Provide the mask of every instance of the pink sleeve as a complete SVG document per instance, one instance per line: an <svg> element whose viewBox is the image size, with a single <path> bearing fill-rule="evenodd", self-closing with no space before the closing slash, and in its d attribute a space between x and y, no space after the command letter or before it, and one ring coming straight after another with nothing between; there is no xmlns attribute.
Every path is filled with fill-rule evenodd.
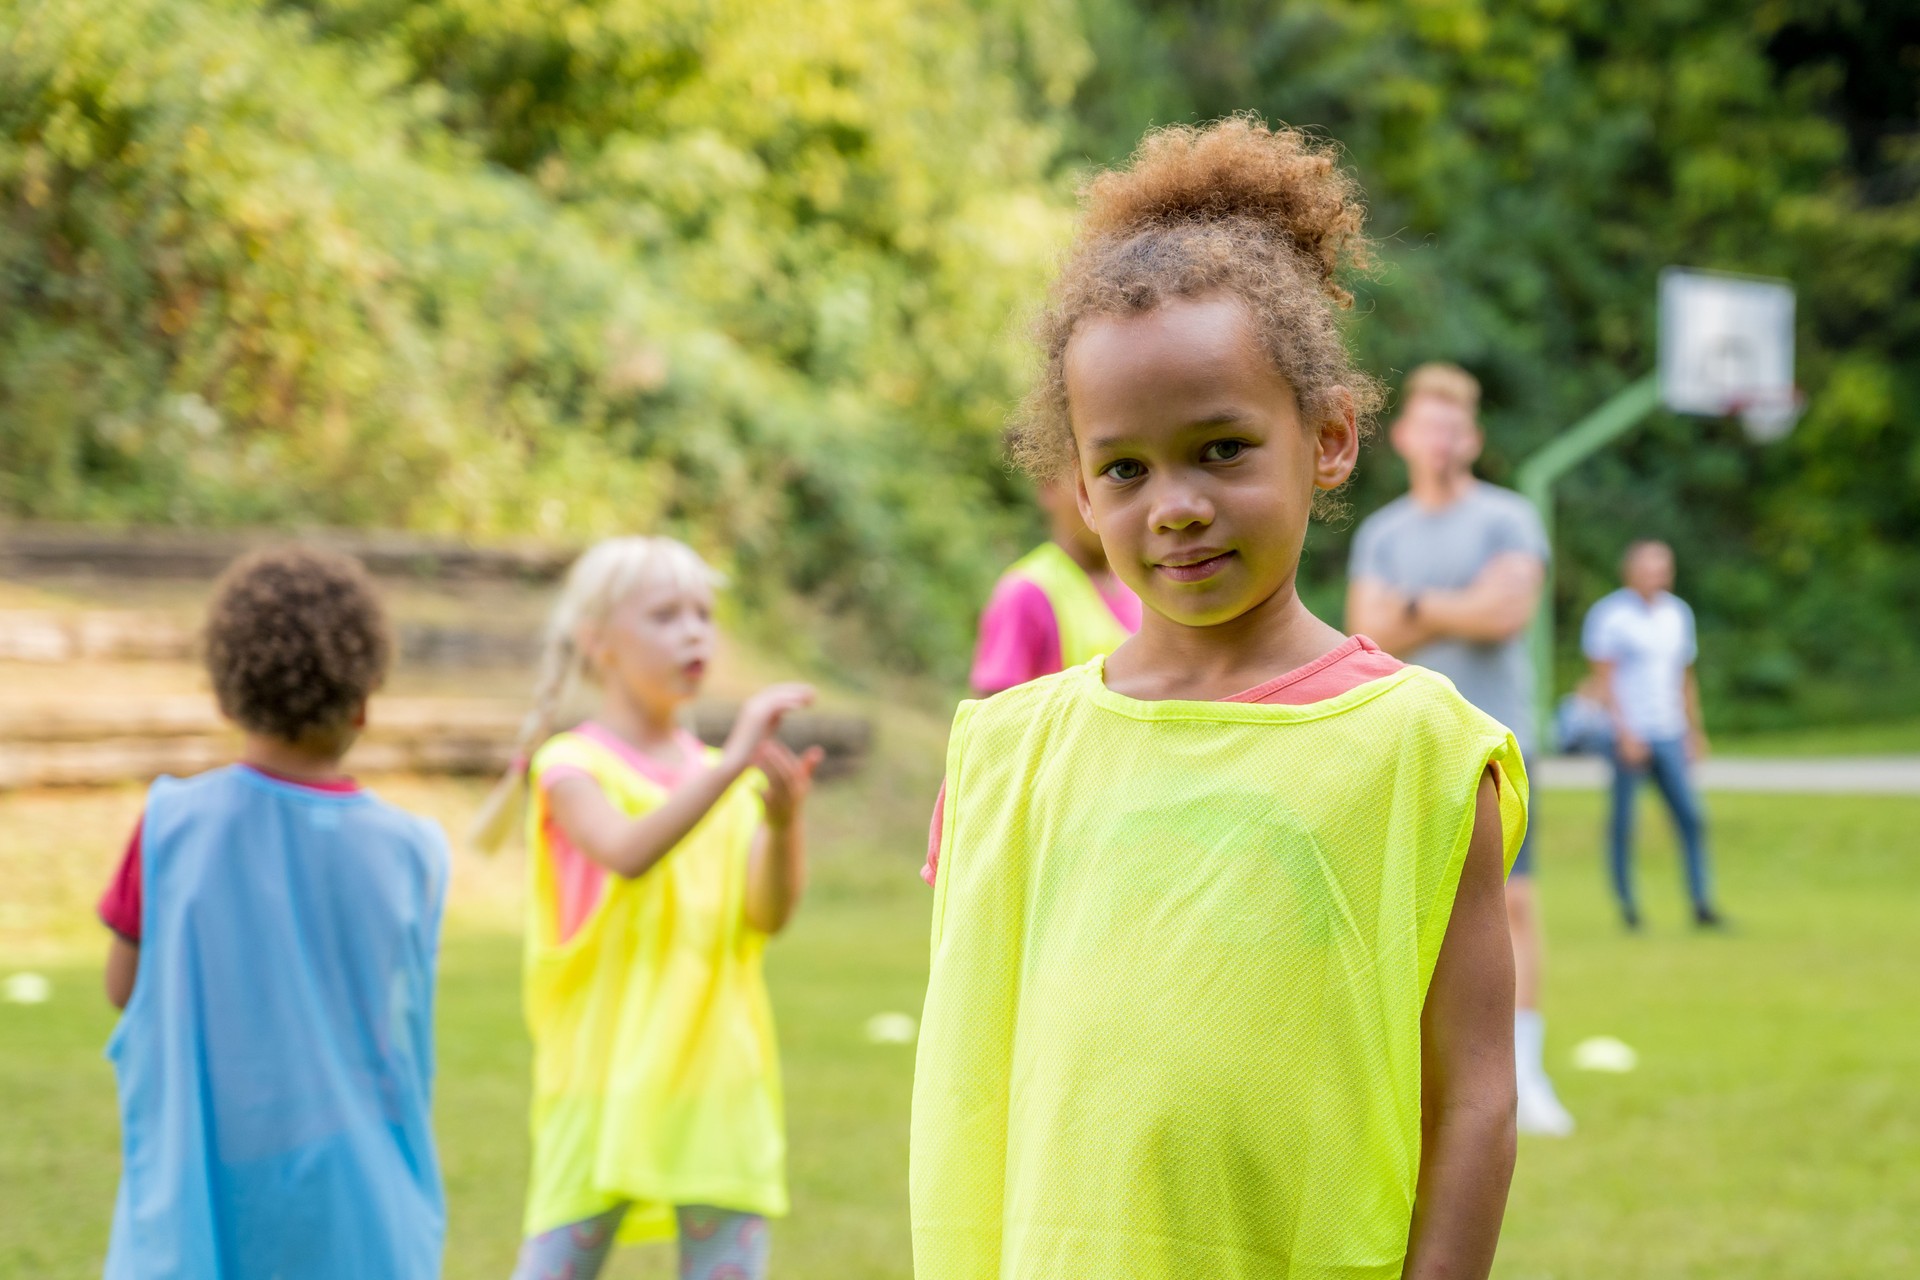
<svg viewBox="0 0 1920 1280"><path fill-rule="evenodd" d="M930 824L927 857L921 873L921 878L930 886L934 884L937 877L941 837L944 817L945 787L944 781L936 799Z"/></svg>
<svg viewBox="0 0 1920 1280"><path fill-rule="evenodd" d="M544 823L546 849L557 901L556 937L561 944L569 941L592 915L602 899L610 872L574 847L550 812ZM543 793L548 793L559 780L575 777L585 778L599 786L599 780L585 770L574 765L556 765L542 770L538 780Z"/></svg>
<svg viewBox="0 0 1920 1280"><path fill-rule="evenodd" d="M983 614L970 681L974 689L985 696L1058 671L1062 663L1058 625L1044 591L1028 578L1010 575L997 586Z"/></svg>
<svg viewBox="0 0 1920 1280"><path fill-rule="evenodd" d="M142 898L141 867L142 822L137 821L125 851L113 877L98 903L98 916L107 927L128 942L136 945L140 942Z"/></svg>

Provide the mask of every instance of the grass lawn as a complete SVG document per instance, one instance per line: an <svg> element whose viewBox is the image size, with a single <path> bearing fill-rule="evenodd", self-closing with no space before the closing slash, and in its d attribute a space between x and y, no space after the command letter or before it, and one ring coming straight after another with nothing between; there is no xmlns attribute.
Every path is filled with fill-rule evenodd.
<svg viewBox="0 0 1920 1280"><path fill-rule="evenodd" d="M1714 748L1724 754L1748 756L1800 756L1911 755L1920 754L1920 719L1896 719L1847 725L1821 726L1789 730L1776 730L1715 738Z"/></svg>
<svg viewBox="0 0 1920 1280"><path fill-rule="evenodd" d="M1524 1142L1497 1274L1507 1280L1885 1277L1920 1274L1920 1101L1920 964L1916 964L1912 903L1920 899L1920 800L1717 796L1712 803L1724 901L1739 928L1729 937L1700 937L1682 928L1677 873L1659 821L1643 823L1647 935L1627 938L1614 927L1598 873L1599 797L1556 792L1549 801L1541 870L1551 926L1550 1056L1563 1095L1582 1125L1572 1140ZM867 1044L862 1027L875 1012L917 1010L924 973L926 893L914 876L938 748L938 724L896 717L870 772L822 796L815 889L800 920L769 957L787 1067L795 1215L775 1228L776 1273L805 1280L862 1280L909 1275L904 1180L912 1047ZM53 979L49 1003L0 1009L0 1275L57 1279L98 1275L118 1166L112 1076L99 1054L112 1022L99 990L88 904L140 799L132 791L0 797L1 973L28 966ZM517 944L510 931L516 866L461 857L441 984L438 1122L452 1211L447 1275L502 1280L512 1267L524 1174L527 1051L517 1012ZM1579 1038L1616 1035L1640 1051L1640 1069L1628 1075L1580 1074L1567 1061ZM383 791L455 822L478 794L473 784L393 781ZM610 1276L668 1276L669 1257L657 1250L623 1254Z"/></svg>

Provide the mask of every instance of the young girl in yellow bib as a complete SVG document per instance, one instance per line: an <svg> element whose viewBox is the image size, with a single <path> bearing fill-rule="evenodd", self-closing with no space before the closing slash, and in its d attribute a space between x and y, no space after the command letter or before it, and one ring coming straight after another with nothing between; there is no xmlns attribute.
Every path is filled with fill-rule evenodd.
<svg viewBox="0 0 1920 1280"><path fill-rule="evenodd" d="M1485 1278L1490 1267L1514 1157L1512 975L1501 882L1524 830L1526 779L1514 738L1429 671L1399 664L1310 615L1294 584L1315 496L1347 481L1377 389L1350 361L1335 323L1337 266L1364 253L1358 193L1325 152L1298 133L1237 119L1149 134L1130 166L1090 185L1083 226L1040 326L1046 369L1015 432L1015 455L1042 480L1067 476L1116 573L1145 603L1142 629L1109 656L962 707L956 717L929 873L935 881L932 965L913 1094L911 1199L916 1280Z"/></svg>
<svg viewBox="0 0 1920 1280"><path fill-rule="evenodd" d="M761 968L764 940L787 924L805 879L801 813L820 751L794 756L772 736L782 717L814 696L804 684L776 685L748 700L721 750L705 749L678 722L713 657L713 574L691 549L666 538L618 538L596 545L573 567L551 621L536 706L523 735L533 759L503 782L503 799L527 780L530 883L524 998L534 1047L533 1163L518 1280L592 1280L615 1243L678 1237L685 1280L752 1280L765 1274L768 1217L786 1212L784 1124L775 1035ZM602 695L594 718L549 738L554 717L576 675L593 679ZM492 805L481 832L497 838L510 804Z"/></svg>

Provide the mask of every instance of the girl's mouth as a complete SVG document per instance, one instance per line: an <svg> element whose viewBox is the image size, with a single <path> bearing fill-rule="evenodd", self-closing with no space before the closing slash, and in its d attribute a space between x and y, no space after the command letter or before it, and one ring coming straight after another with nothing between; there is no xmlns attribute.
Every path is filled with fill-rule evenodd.
<svg viewBox="0 0 1920 1280"><path fill-rule="evenodd" d="M706 661L701 659L695 659L683 664L683 673L689 680L698 681L704 676L706 669Z"/></svg>
<svg viewBox="0 0 1920 1280"><path fill-rule="evenodd" d="M1223 551L1209 555L1203 559L1178 564L1161 562L1155 566L1158 571L1177 582L1200 582L1212 577L1222 569L1235 552Z"/></svg>

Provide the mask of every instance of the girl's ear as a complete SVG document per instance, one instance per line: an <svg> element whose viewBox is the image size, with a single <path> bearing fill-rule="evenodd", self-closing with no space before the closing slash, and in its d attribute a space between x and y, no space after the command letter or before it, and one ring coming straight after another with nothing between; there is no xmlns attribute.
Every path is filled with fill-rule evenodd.
<svg viewBox="0 0 1920 1280"><path fill-rule="evenodd" d="M1090 531L1098 532L1094 520L1088 491L1076 457L1073 472L1073 481L1077 508L1082 520Z"/></svg>
<svg viewBox="0 0 1920 1280"><path fill-rule="evenodd" d="M1328 394L1325 407L1315 425L1315 488L1322 490L1336 490L1347 481L1357 465L1360 440L1355 407L1352 393L1343 386L1335 386Z"/></svg>
<svg viewBox="0 0 1920 1280"><path fill-rule="evenodd" d="M584 622L576 626L572 634L573 646L579 673L586 678L597 680L598 674L604 667L604 646L600 629Z"/></svg>

